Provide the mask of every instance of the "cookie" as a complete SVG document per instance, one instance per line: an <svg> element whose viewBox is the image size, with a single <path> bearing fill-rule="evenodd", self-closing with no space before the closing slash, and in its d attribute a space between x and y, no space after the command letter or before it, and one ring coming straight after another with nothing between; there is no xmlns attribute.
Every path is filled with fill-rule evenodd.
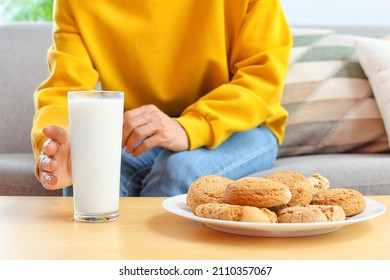
<svg viewBox="0 0 390 280"><path fill-rule="evenodd" d="M245 206L252 206L262 208L272 207L288 203L291 198L291 190L285 185L266 178L258 177L244 177L230 183L226 186L224 199L226 203Z"/></svg>
<svg viewBox="0 0 390 280"><path fill-rule="evenodd" d="M227 184L233 181L233 180L221 176L213 175L206 175L200 177L193 182L190 186L188 190L186 200L186 204L190 207L192 212L195 213L195 210L198 205L207 203L212 202L223 202L224 195L224 191Z"/></svg>
<svg viewBox="0 0 390 280"><path fill-rule="evenodd" d="M345 220L346 216L344 211L342 207L335 205L310 205L306 206L293 206L282 209L277 212L278 222L281 223L303 223L322 222L341 221Z"/></svg>
<svg viewBox="0 0 390 280"><path fill-rule="evenodd" d="M277 223L277 217L275 213L266 208L260 208L248 206L233 205L229 204L217 203L208 203L199 205L196 209L195 214L200 217L214 219L231 221L250 222L273 223Z"/></svg>
<svg viewBox="0 0 390 280"><path fill-rule="evenodd" d="M314 193L324 190L329 189L330 185L330 183L328 179L321 175L317 173L315 173L307 178L309 182L312 186L314 189Z"/></svg>
<svg viewBox="0 0 390 280"><path fill-rule="evenodd" d="M284 171L277 171L265 177L269 179L283 184L289 187L291 192L292 196L290 201L284 205L278 207L278 209L293 206L305 206L310 204L312 197L314 193L314 189L307 178L303 175L297 172L293 171L286 170Z"/></svg>
<svg viewBox="0 0 390 280"><path fill-rule="evenodd" d="M311 204L316 205L337 205L343 208L345 213L347 217L355 215L363 211L366 206L366 202L364 196L358 191L353 189L341 188L330 188L330 189L318 192L314 195Z"/></svg>

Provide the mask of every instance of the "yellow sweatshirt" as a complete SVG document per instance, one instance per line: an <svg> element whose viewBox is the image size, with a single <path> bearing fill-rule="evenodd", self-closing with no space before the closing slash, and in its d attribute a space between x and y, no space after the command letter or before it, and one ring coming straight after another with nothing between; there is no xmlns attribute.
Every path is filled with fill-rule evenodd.
<svg viewBox="0 0 390 280"><path fill-rule="evenodd" d="M54 11L53 45L48 52L48 61L50 77L39 86L34 94L36 110L32 130L32 145L37 158L45 139L41 129L50 124L68 126L67 107L67 90L92 90L100 80L102 89L123 91L125 95L125 111L146 104L154 104L164 112L175 118L187 132L191 150L202 146L214 149L234 132L247 130L260 125L269 126L281 144L287 112L279 105L292 42L290 31L278 0L141 0L114 1L110 0L87 1L73 0L56 0Z"/></svg>

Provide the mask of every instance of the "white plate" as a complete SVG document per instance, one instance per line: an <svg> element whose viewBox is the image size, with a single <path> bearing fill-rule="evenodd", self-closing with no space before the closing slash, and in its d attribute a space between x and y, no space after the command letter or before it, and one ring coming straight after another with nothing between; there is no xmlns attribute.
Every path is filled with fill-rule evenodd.
<svg viewBox="0 0 390 280"><path fill-rule="evenodd" d="M194 215L186 204L186 194L171 197L163 201L162 206L168 211L179 216L199 222L203 223L208 227L218 231L234 234L250 236L275 237L288 237L309 236L330 233L338 230L345 226L371 219L380 216L386 212L386 207L379 202L366 198L366 209L361 213L349 218L344 221L332 222L308 223L294 223L289 224L283 223L265 223L228 221L204 218Z"/></svg>

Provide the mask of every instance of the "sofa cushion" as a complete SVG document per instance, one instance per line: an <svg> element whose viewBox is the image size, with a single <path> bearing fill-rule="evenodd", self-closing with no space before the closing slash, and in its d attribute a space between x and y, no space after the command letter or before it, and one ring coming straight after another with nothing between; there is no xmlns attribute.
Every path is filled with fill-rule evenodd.
<svg viewBox="0 0 390 280"><path fill-rule="evenodd" d="M292 29L294 38L294 45L291 55L290 67L287 76L281 104L289 111L289 118L286 128L285 138L279 152L279 157L309 154L321 154L346 152L355 153L375 153L389 151L388 140L384 125L369 82L357 59L354 44L361 37L335 33L330 30L302 29Z"/></svg>
<svg viewBox="0 0 390 280"><path fill-rule="evenodd" d="M329 179L332 187L342 187L355 189L366 195L390 195L390 186L389 182L390 166L390 156L386 154L325 154L321 155L306 155L294 157L279 158L272 169L253 174L250 176L265 176L275 171L284 170L293 170L307 176L309 176L315 173L319 173Z"/></svg>
<svg viewBox="0 0 390 280"><path fill-rule="evenodd" d="M366 38L357 41L356 45L356 49L359 61L370 82L376 100L385 125L387 134L390 135L390 41L370 38Z"/></svg>
<svg viewBox="0 0 390 280"><path fill-rule="evenodd" d="M45 189L40 183L35 176L34 170L35 164L35 160L32 153L22 153L18 154L4 153L0 155L0 195L11 195L16 196L20 195L27 196L53 196L62 195L62 190L57 190L53 191Z"/></svg>

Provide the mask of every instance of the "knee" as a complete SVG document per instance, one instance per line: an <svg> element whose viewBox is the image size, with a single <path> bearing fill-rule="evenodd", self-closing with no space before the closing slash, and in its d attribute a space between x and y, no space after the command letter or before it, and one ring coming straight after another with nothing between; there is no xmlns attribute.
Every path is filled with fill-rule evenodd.
<svg viewBox="0 0 390 280"><path fill-rule="evenodd" d="M147 196L172 196L186 193L191 184L199 175L196 169L196 164L189 159L187 155L183 155L183 152L173 153L175 152L163 151L167 153L155 162L150 172L146 177L144 181L144 186L142 191L142 195Z"/></svg>
<svg viewBox="0 0 390 280"><path fill-rule="evenodd" d="M154 169L158 170L164 174L171 175L177 177L177 175L183 175L183 176L187 175L194 173L196 167L198 163L192 156L192 152L189 151L179 152L164 151L159 158L155 163Z"/></svg>

